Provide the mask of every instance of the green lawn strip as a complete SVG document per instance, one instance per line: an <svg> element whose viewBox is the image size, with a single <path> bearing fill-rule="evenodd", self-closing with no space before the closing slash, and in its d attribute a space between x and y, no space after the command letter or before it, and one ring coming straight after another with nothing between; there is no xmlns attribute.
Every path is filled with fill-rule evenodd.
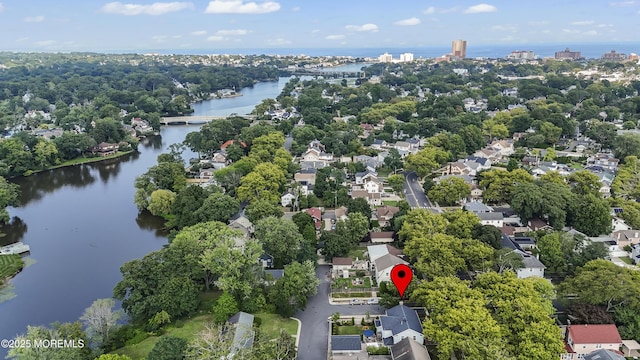
<svg viewBox="0 0 640 360"><path fill-rule="evenodd" d="M262 334L269 339L277 339L280 333L280 329L284 329L287 333L294 336L297 334L298 322L292 319L288 318L283 318L279 315L275 314L261 313L253 315L257 318L261 318L261 324L259 328Z"/></svg>
<svg viewBox="0 0 640 360"><path fill-rule="evenodd" d="M370 278L366 277L360 279L364 280L362 285L354 285L352 281L354 279L352 278L347 278L349 279L341 278L336 279L333 285L334 288L342 288L346 287L355 289L362 288L371 288L371 282Z"/></svg>
<svg viewBox="0 0 640 360"><path fill-rule="evenodd" d="M620 260L630 265L634 265L633 260L628 257L619 257Z"/></svg>
<svg viewBox="0 0 640 360"><path fill-rule="evenodd" d="M361 260L364 258L364 253L367 249L364 247L357 247L355 248L350 250L348 254L348 257L352 257L354 261L357 257L360 261Z"/></svg>
<svg viewBox="0 0 640 360"><path fill-rule="evenodd" d="M393 200L387 200L383 201L384 206L385 205L392 206L397 206L397 205L399 201Z"/></svg>
<svg viewBox="0 0 640 360"><path fill-rule="evenodd" d="M338 335L358 335L362 334L363 330L360 326L356 326L344 325L342 326L338 326Z"/></svg>
<svg viewBox="0 0 640 360"><path fill-rule="evenodd" d="M200 332L204 330L207 324L213 323L213 316L209 314L181 321L184 325L178 328L170 324L166 329L164 336L171 336L183 338L190 341L196 337ZM112 352L114 353L128 356L134 360L144 360L148 354L153 348L160 338L159 336L152 336L135 345L129 345Z"/></svg>
<svg viewBox="0 0 640 360"><path fill-rule="evenodd" d="M332 293L331 297L336 298L368 298L372 296L371 292L351 292L349 293Z"/></svg>
<svg viewBox="0 0 640 360"><path fill-rule="evenodd" d="M23 262L19 254L13 254L11 255L0 255L0 285L2 285L5 279L10 277L14 275L23 268Z"/></svg>
<svg viewBox="0 0 640 360"><path fill-rule="evenodd" d="M133 152L133 150L129 151L120 151L115 154L106 156L90 157L81 157L69 160L62 163L58 165L47 168L49 169L53 169L81 164L88 163L97 162L101 161L120 157L129 154Z"/></svg>

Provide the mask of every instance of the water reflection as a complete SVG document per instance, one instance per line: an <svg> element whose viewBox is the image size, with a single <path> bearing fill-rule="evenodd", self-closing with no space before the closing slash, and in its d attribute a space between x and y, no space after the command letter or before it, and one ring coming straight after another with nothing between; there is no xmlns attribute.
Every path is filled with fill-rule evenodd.
<svg viewBox="0 0 640 360"><path fill-rule="evenodd" d="M63 187L68 186L78 188L84 187L94 183L96 179L91 172L91 168L87 165L74 166L45 171L26 177L11 179L11 181L19 185L21 190L20 199L20 206L27 206L30 202L42 199L45 195Z"/></svg>
<svg viewBox="0 0 640 360"><path fill-rule="evenodd" d="M0 246L3 246L21 241L25 234L27 230L27 225L20 217L14 216L8 224L0 226Z"/></svg>
<svg viewBox="0 0 640 360"><path fill-rule="evenodd" d="M136 222L138 226L142 229L147 230L154 231L156 236L161 237L165 237L170 233L165 227L165 221L162 217L154 216L149 212L145 210L139 212L136 218Z"/></svg>
<svg viewBox="0 0 640 360"><path fill-rule="evenodd" d="M152 137L147 137L141 140L140 141L140 145L147 149L151 149L158 150L162 149L162 140L161 136L150 136Z"/></svg>

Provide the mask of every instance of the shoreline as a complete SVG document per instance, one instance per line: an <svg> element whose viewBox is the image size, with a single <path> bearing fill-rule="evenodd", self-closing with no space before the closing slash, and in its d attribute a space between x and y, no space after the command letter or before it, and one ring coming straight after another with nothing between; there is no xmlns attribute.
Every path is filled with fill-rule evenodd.
<svg viewBox="0 0 640 360"><path fill-rule="evenodd" d="M131 150L122 152L119 151L115 154L107 156L101 157L80 157L75 159L69 160L61 164L46 168L38 170L29 170L22 175L18 175L11 177L7 177L7 179L22 177L27 177L39 173L50 170L52 170L79 165L98 162L118 158L139 151L137 150Z"/></svg>

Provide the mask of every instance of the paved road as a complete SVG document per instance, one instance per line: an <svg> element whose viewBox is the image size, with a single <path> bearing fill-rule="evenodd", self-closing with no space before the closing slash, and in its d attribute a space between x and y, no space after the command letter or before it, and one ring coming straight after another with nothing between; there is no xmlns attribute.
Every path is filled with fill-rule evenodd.
<svg viewBox="0 0 640 360"><path fill-rule="evenodd" d="M305 311L300 311L294 316L302 322L299 346L298 351L298 359L303 360L327 360L328 347L328 333L329 335L328 319L333 313L338 312L342 315L364 315L368 310L371 315L384 314L384 308L377 305L332 305L328 303L329 281L328 275L331 268L329 265L319 265L316 271L317 276L321 279L317 294L310 298Z"/></svg>
<svg viewBox="0 0 640 360"><path fill-rule="evenodd" d="M428 208L432 207L432 206L422 187L418 181L418 175L414 172L407 172L403 173L405 180L403 185L407 201L412 208Z"/></svg>

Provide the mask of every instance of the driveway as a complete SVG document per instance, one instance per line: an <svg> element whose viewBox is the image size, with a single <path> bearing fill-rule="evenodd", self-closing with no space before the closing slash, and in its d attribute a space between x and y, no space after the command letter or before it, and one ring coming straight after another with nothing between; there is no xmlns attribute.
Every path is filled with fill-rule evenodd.
<svg viewBox="0 0 640 360"><path fill-rule="evenodd" d="M418 181L418 175L414 172L405 172L403 173L405 181L403 185L407 201L412 208L428 208L432 207L432 206L422 187Z"/></svg>
<svg viewBox="0 0 640 360"><path fill-rule="evenodd" d="M316 270L316 274L321 281L317 294L309 299L306 309L303 311L298 311L295 316L302 322L298 354L298 359L303 360L326 360L328 349L328 336L329 332L328 319L333 313L338 312L342 315L361 315L369 311L370 315L384 314L384 307L377 305L330 305L328 301L329 287L330 285L328 276L331 269L331 265L319 265Z"/></svg>

